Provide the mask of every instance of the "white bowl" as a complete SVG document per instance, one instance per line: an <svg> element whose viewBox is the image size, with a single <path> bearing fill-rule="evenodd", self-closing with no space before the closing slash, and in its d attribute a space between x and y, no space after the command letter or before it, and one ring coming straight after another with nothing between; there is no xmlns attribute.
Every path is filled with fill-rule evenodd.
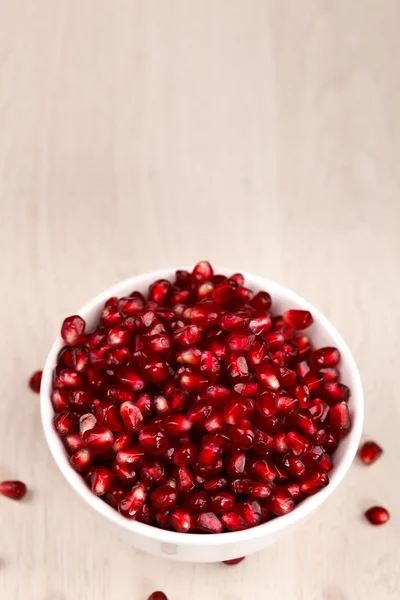
<svg viewBox="0 0 400 600"><path fill-rule="evenodd" d="M352 389L349 404L352 416L352 428L335 453L334 461L335 465L330 474L330 484L315 495L309 497L294 508L293 512L251 529L214 535L184 534L164 530L133 520L128 520L91 492L79 474L70 466L69 458L53 425L54 412L50 398L52 383L52 373L56 363L58 353L64 344L60 336L50 350L44 369L41 386L41 415L45 436L52 455L64 477L73 488L90 507L107 521L135 547L155 555L188 562L216 562L244 556L260 550L281 538L318 508L338 486L351 466L359 444L362 430L364 406L361 381L355 361L347 345L335 328L313 305L285 287L267 279L245 273L246 285L256 291L267 290L272 296L274 313L279 314L290 308L310 310L314 318L314 323L308 331L316 346L332 345L338 348L342 357L340 366L342 381ZM172 279L176 269L166 269L132 277L102 292L77 312L85 319L89 330L96 324L106 300L113 296L126 296L134 290L145 292L151 282L159 278ZM230 275L232 270L216 268L216 272Z"/></svg>

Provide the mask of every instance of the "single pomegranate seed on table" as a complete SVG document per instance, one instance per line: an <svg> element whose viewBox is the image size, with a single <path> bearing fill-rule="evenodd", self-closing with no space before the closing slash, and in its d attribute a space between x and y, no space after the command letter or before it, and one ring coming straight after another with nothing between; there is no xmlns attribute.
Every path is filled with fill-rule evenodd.
<svg viewBox="0 0 400 600"><path fill-rule="evenodd" d="M42 376L42 371L36 371L31 377L29 381L29 385L32 391L38 393L40 392L40 388Z"/></svg>
<svg viewBox="0 0 400 600"><path fill-rule="evenodd" d="M380 506L374 506L369 509L364 513L366 518L371 524L376 525L381 525L385 523L389 520L390 516L388 510Z"/></svg>
<svg viewBox="0 0 400 600"><path fill-rule="evenodd" d="M149 596L147 600L168 600L167 596L161 591L155 591Z"/></svg>
<svg viewBox="0 0 400 600"><path fill-rule="evenodd" d="M369 465L373 464L382 454L383 452L382 448L374 441L367 441L362 444L359 450L358 454L360 459L364 464Z"/></svg>
<svg viewBox="0 0 400 600"><path fill-rule="evenodd" d="M12 499L16 500L20 500L26 495L27 489L25 484L19 481L2 481L0 484L0 494Z"/></svg>

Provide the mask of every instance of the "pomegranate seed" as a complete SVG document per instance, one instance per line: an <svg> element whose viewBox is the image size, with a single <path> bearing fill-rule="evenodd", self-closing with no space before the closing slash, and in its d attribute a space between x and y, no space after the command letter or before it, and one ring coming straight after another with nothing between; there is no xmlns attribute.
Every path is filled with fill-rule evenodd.
<svg viewBox="0 0 400 600"><path fill-rule="evenodd" d="M197 263L193 270L192 274L195 280L200 281L208 280L212 279L214 273L212 267L208 261L202 261Z"/></svg>
<svg viewBox="0 0 400 600"><path fill-rule="evenodd" d="M275 371L271 366L266 363L260 365L257 370L257 378L262 386L268 389L275 390L279 389L280 384Z"/></svg>
<svg viewBox="0 0 400 600"><path fill-rule="evenodd" d="M143 416L139 408L130 401L126 401L121 404L120 409L120 413L125 427L128 432L136 433L140 431L142 426L144 422Z"/></svg>
<svg viewBox="0 0 400 600"><path fill-rule="evenodd" d="M246 419L242 419L235 425L231 427L229 432L235 447L241 450L248 450L253 446L255 438L255 434L250 421Z"/></svg>
<svg viewBox="0 0 400 600"><path fill-rule="evenodd" d="M77 344L80 340L85 331L86 324L84 320L78 315L74 315L65 319L62 325L61 331L61 335L66 344L72 346Z"/></svg>
<svg viewBox="0 0 400 600"><path fill-rule="evenodd" d="M228 401L225 406L224 413L224 419L226 423L231 425L235 425L242 419L251 415L254 409L252 404L248 398L239 398Z"/></svg>
<svg viewBox="0 0 400 600"><path fill-rule="evenodd" d="M335 431L346 431L350 428L351 424L348 406L346 402L341 402L336 404L330 408L330 424L331 428Z"/></svg>
<svg viewBox="0 0 400 600"><path fill-rule="evenodd" d="M244 474L246 466L246 454L242 452L240 453L236 453L229 456L225 459L224 466L226 472L233 477L236 477Z"/></svg>
<svg viewBox="0 0 400 600"><path fill-rule="evenodd" d="M75 470L82 473L88 470L93 463L94 459L94 455L92 451L88 448L83 447L79 449L71 455L70 462Z"/></svg>
<svg viewBox="0 0 400 600"><path fill-rule="evenodd" d="M228 486L227 488L230 493L236 497L239 497L247 494L248 485L251 485L251 480L247 478L243 478L230 479L228 482Z"/></svg>
<svg viewBox="0 0 400 600"><path fill-rule="evenodd" d="M233 313L228 312L223 315L221 319L221 327L228 331L237 331L245 329L249 324L251 319L251 315L247 312L243 311L238 311Z"/></svg>
<svg viewBox="0 0 400 600"><path fill-rule="evenodd" d="M229 352L247 352L252 347L254 343L256 338L254 334L238 333L232 333L227 336L226 341Z"/></svg>
<svg viewBox="0 0 400 600"><path fill-rule="evenodd" d="M207 387L206 392L206 397L213 401L218 405L223 404L232 396L232 391L231 389L221 385L216 385L214 384Z"/></svg>
<svg viewBox="0 0 400 600"><path fill-rule="evenodd" d="M143 465L140 471L141 476L144 481L150 485L160 485L165 483L168 474L166 469L162 462L158 461L150 461Z"/></svg>
<svg viewBox="0 0 400 600"><path fill-rule="evenodd" d="M80 434L78 433L74 433L69 435L68 435L63 438L63 441L68 453L71 455L78 450L84 447L84 444Z"/></svg>
<svg viewBox="0 0 400 600"><path fill-rule="evenodd" d="M66 412L66 413L56 416L54 422L56 430L60 436L65 436L74 432L78 425L78 416L74 413L70 412Z"/></svg>
<svg viewBox="0 0 400 600"><path fill-rule="evenodd" d="M280 331L271 331L266 334L263 337L269 351L275 351L280 349L285 340L284 336L283 335Z"/></svg>
<svg viewBox="0 0 400 600"><path fill-rule="evenodd" d="M303 499L305 497L304 496L301 491L300 485L301 484L296 482L292 482L290 483L285 485L284 488L288 491L295 501L299 501Z"/></svg>
<svg viewBox="0 0 400 600"><path fill-rule="evenodd" d="M196 487L196 482L195 478L193 474L188 467L179 467L176 472L177 484L177 488L180 494L187 494L193 492L197 486Z"/></svg>
<svg viewBox="0 0 400 600"><path fill-rule="evenodd" d="M89 387L96 391L101 391L104 387L106 383L106 378L105 374L99 371L89 368L87 372L87 378Z"/></svg>
<svg viewBox="0 0 400 600"><path fill-rule="evenodd" d="M74 388L83 386L85 382L84 377L81 373L76 373L73 369L67 368L68 369L61 370L58 377L57 383L57 387L61 387Z"/></svg>
<svg viewBox="0 0 400 600"><path fill-rule="evenodd" d="M62 413L68 411L69 407L69 395L67 391L62 389L54 389L51 395L51 399L55 412Z"/></svg>
<svg viewBox="0 0 400 600"><path fill-rule="evenodd" d="M244 517L240 514L239 510L233 510L229 512L222 515L221 519L223 524L228 530L233 531L238 531L242 530L247 529L248 526Z"/></svg>
<svg viewBox="0 0 400 600"><path fill-rule="evenodd" d="M294 431L292 431L286 434L286 442L289 448L293 453L297 457L301 457L305 454L311 449L311 445L309 441L298 433Z"/></svg>
<svg viewBox="0 0 400 600"><path fill-rule="evenodd" d="M165 432L169 435L174 436L178 436L190 430L192 426L192 422L185 416L181 414L171 414L164 419L162 426Z"/></svg>
<svg viewBox="0 0 400 600"><path fill-rule="evenodd" d="M254 527L260 524L262 520L262 512L260 503L256 500L243 500L238 503L238 507L248 526L249 527Z"/></svg>
<svg viewBox="0 0 400 600"><path fill-rule="evenodd" d="M160 591L155 591L149 596L148 600L168 600L167 596L162 592Z"/></svg>
<svg viewBox="0 0 400 600"><path fill-rule="evenodd" d="M71 391L70 396L70 403L72 408L78 412L84 410L88 409L91 407L93 399L92 390L88 388L84 389L76 389Z"/></svg>
<svg viewBox="0 0 400 600"><path fill-rule="evenodd" d="M307 435L312 437L316 433L317 429L314 422L306 411L300 411L292 417L292 423L303 432Z"/></svg>
<svg viewBox="0 0 400 600"><path fill-rule="evenodd" d="M126 494L126 490L122 487L117 485L113 485L111 489L105 496L105 501L111 506L116 509L118 508L118 505L120 501L124 498Z"/></svg>
<svg viewBox="0 0 400 600"><path fill-rule="evenodd" d="M323 368L318 371L320 375L322 375L324 383L325 382L336 382L338 381L340 377L340 373L338 369L331 367L333 368Z"/></svg>
<svg viewBox="0 0 400 600"><path fill-rule="evenodd" d="M258 395L256 399L256 407L259 413L264 417L269 417L275 414L276 410L277 410L276 397L273 392L265 391Z"/></svg>
<svg viewBox="0 0 400 600"><path fill-rule="evenodd" d="M31 377L29 381L29 385L32 391L38 393L40 392L40 388L42 376L42 371L36 371Z"/></svg>
<svg viewBox="0 0 400 600"><path fill-rule="evenodd" d="M208 281L204 281L197 286L196 291L196 295L197 299L202 300L208 297L212 292L214 288L214 286L212 282Z"/></svg>
<svg viewBox="0 0 400 600"><path fill-rule="evenodd" d="M209 533L221 533L223 529L223 526L219 518L212 512L202 512L195 515L194 519L194 523L197 529Z"/></svg>
<svg viewBox="0 0 400 600"><path fill-rule="evenodd" d="M278 453L283 453L287 452L289 448L288 445L286 438L286 433L283 431L279 431L274 437L273 446L273 450Z"/></svg>
<svg viewBox="0 0 400 600"><path fill-rule="evenodd" d="M364 464L369 465L374 463L381 455L383 451L381 447L375 442L371 441L366 441L368 442L364 442L360 449L358 454L360 459Z"/></svg>
<svg viewBox="0 0 400 600"><path fill-rule="evenodd" d="M109 492L115 480L115 475L108 469L104 467L97 467L91 470L90 477L91 489L94 494L98 496L101 496Z"/></svg>
<svg viewBox="0 0 400 600"><path fill-rule="evenodd" d="M79 430L81 437L87 431L93 429L97 423L97 419L95 415L91 413L87 413L83 415L82 415L79 420Z"/></svg>
<svg viewBox="0 0 400 600"><path fill-rule="evenodd" d="M171 291L171 287L172 287L170 282L164 279L160 279L151 284L149 288L149 292L148 296L149 300L154 302L159 305L164 305Z"/></svg>
<svg viewBox="0 0 400 600"><path fill-rule="evenodd" d="M192 493L185 497L185 504L189 509L195 513L199 512L203 512L207 510L208 506L208 494L204 491L198 491Z"/></svg>
<svg viewBox="0 0 400 600"><path fill-rule="evenodd" d="M177 507L172 509L170 513L170 522L172 526L177 532L182 533L187 533L193 526L193 514L188 510L182 507Z"/></svg>
<svg viewBox="0 0 400 600"><path fill-rule="evenodd" d="M201 356L200 371L207 377L211 380L215 380L219 377L220 369L220 362L217 356L215 356L212 352L208 351L204 351Z"/></svg>
<svg viewBox="0 0 400 600"><path fill-rule="evenodd" d="M255 439L253 449L254 452L259 455L264 456L268 454L273 446L274 442L274 438L270 435L262 430L256 429L255 432Z"/></svg>
<svg viewBox="0 0 400 600"><path fill-rule="evenodd" d="M170 337L164 334L155 335L150 337L148 341L149 346L151 351L156 354L166 354L171 350L172 346Z"/></svg>
<svg viewBox="0 0 400 600"><path fill-rule="evenodd" d="M158 455L163 454L167 450L168 446L168 440L164 432L161 431L157 425L147 425L140 430L139 435L139 442L143 449L151 454Z"/></svg>
<svg viewBox="0 0 400 600"><path fill-rule="evenodd" d="M250 397L256 396L259 390L259 385L255 382L246 382L244 383L238 383L234 385L234 391L238 394L243 396Z"/></svg>
<svg viewBox="0 0 400 600"><path fill-rule="evenodd" d="M154 490L150 496L153 506L158 510L164 512L176 504L178 496L176 489L168 485L162 485Z"/></svg>
<svg viewBox="0 0 400 600"><path fill-rule="evenodd" d="M107 428L103 426L96 425L91 429L86 431L83 435L83 440L86 446L96 454L102 454L106 452L113 447L114 440L114 436L112 432Z"/></svg>
<svg viewBox="0 0 400 600"><path fill-rule="evenodd" d="M311 357L311 361L313 365L313 367L317 370L328 367L336 367L340 362L340 354L336 347L323 347L315 350Z"/></svg>
<svg viewBox="0 0 400 600"><path fill-rule="evenodd" d="M329 477L324 471L320 470L316 470L306 479L302 482L301 487L301 492L308 495L312 495L319 491L319 490L328 485L329 481Z"/></svg>
<svg viewBox="0 0 400 600"><path fill-rule="evenodd" d="M250 470L253 476L254 477L262 482L272 483L276 476L276 470L273 464L267 459L259 459L251 461L250 466Z"/></svg>
<svg viewBox="0 0 400 600"><path fill-rule="evenodd" d="M136 517L142 508L145 502L146 498L146 492L143 484L140 483L133 487L131 491L119 502L118 507L119 512L124 516L128 518L136 518Z"/></svg>
<svg viewBox="0 0 400 600"><path fill-rule="evenodd" d="M202 353L198 347L194 346L187 349L179 351L176 355L176 360L180 363L186 365L192 366L196 366L200 365Z"/></svg>
<svg viewBox="0 0 400 600"><path fill-rule="evenodd" d="M182 348L188 348L193 345L200 340L201 336L201 332L197 325L189 325L181 328L175 331L173 335L173 339L176 344Z"/></svg>
<svg viewBox="0 0 400 600"><path fill-rule="evenodd" d="M250 301L251 306L254 308L258 310L262 310L266 311L270 309L272 303L270 294L269 293L264 291L261 291L254 295Z"/></svg>
<svg viewBox="0 0 400 600"><path fill-rule="evenodd" d="M321 386L322 383L323 385L323 378L321 374L319 373L315 373L311 371L309 371L303 378L303 383L306 384L310 392L314 392L318 391Z"/></svg>
<svg viewBox="0 0 400 600"><path fill-rule="evenodd" d="M212 298L216 303L220 304L228 302L233 298L235 293L238 288L237 282L230 280L226 280L220 284L216 286L212 294Z"/></svg>
<svg viewBox="0 0 400 600"><path fill-rule="evenodd" d="M26 495L27 489L25 484L19 481L4 481L0 483L0 494L12 499L16 500L20 500Z"/></svg>
<svg viewBox="0 0 400 600"><path fill-rule="evenodd" d="M252 333L257 335L266 333L270 329L271 325L271 318L268 312L261 311L255 311L253 314L249 324L249 328Z"/></svg>
<svg viewBox="0 0 400 600"><path fill-rule="evenodd" d="M143 450L141 446L136 444L137 445L128 446L124 448L119 450L116 455L116 463L120 465L129 465L136 469L141 467L145 461L145 455Z"/></svg>
<svg viewBox="0 0 400 600"><path fill-rule="evenodd" d="M180 383L183 389L188 392L204 392L208 385L208 380L205 376L187 372L183 372L180 378Z"/></svg>
<svg viewBox="0 0 400 600"><path fill-rule="evenodd" d="M210 503L210 509L217 514L221 515L227 512L230 512L234 507L236 500L234 496L226 492L221 492L216 494L211 498Z"/></svg>
<svg viewBox="0 0 400 600"><path fill-rule="evenodd" d="M299 310L290 310L283 314L283 319L287 325L293 329L302 330L308 328L313 322L313 317L309 311Z"/></svg>
<svg viewBox="0 0 400 600"><path fill-rule="evenodd" d="M374 525L381 525L385 523L389 520L390 516L388 510L382 507L378 506L374 506L369 509L364 513L369 522Z"/></svg>
<svg viewBox="0 0 400 600"><path fill-rule="evenodd" d="M271 489L270 485L264 483L260 483L256 481L252 481L248 483L246 491L250 498L259 499L263 499L268 498L271 494Z"/></svg>
<svg viewBox="0 0 400 600"><path fill-rule="evenodd" d="M248 365L245 356L241 355L231 354L228 358L226 366L227 373L231 380L235 383L239 381L245 381L249 379L250 375Z"/></svg>
<svg viewBox="0 0 400 600"><path fill-rule="evenodd" d="M131 488L137 481L137 476L135 468L132 466L127 464L121 465L114 462L112 466L113 471L122 485L127 488Z"/></svg>
<svg viewBox="0 0 400 600"><path fill-rule="evenodd" d="M241 562L245 559L245 557L241 557L239 558L233 559L225 561L223 561L223 563L229 566L233 566L240 563Z"/></svg>
<svg viewBox="0 0 400 600"><path fill-rule="evenodd" d="M289 395L286 391L280 391L275 395L276 402L277 412L286 415L291 416L295 414L298 410L299 406L299 401L297 397Z"/></svg>
<svg viewBox="0 0 400 600"><path fill-rule="evenodd" d="M229 278L234 281L240 286L244 285L244 276L240 273L236 273Z"/></svg>
<svg viewBox="0 0 400 600"><path fill-rule="evenodd" d="M309 412L313 419L322 423L326 421L329 414L329 408L328 404L324 402L321 398L314 398L311 402L309 408Z"/></svg>
<svg viewBox="0 0 400 600"><path fill-rule="evenodd" d="M289 491L282 487L275 487L272 495L267 502L267 507L273 514L278 515L284 515L292 511L294 507L294 500Z"/></svg>
<svg viewBox="0 0 400 600"><path fill-rule="evenodd" d="M331 404L342 402L347 402L349 398L350 392L349 388L345 385L341 383L335 382L324 382L321 389L321 395Z"/></svg>
<svg viewBox="0 0 400 600"><path fill-rule="evenodd" d="M297 478L303 478L306 474L307 470L306 467L299 457L298 458L290 454L288 454L283 457L282 464L287 470L290 474Z"/></svg>
<svg viewBox="0 0 400 600"><path fill-rule="evenodd" d="M141 312L144 308L145 304L144 298L137 293L133 293L130 297L121 298L118 302L118 310L126 315L130 316L134 316Z"/></svg>

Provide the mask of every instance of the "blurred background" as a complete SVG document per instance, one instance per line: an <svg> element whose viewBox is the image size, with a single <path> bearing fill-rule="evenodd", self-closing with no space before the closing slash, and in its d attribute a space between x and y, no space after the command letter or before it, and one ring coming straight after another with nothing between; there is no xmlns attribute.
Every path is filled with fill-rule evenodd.
<svg viewBox="0 0 400 600"><path fill-rule="evenodd" d="M240 600L262 596L290 600L393 600L400 595L399 532L398 516L379 531L362 523L360 516L371 502L386 503L394 514L398 503L399 481L393 483L398 445L397 359L399 351L400 168L400 6L397 0L311 0L279 2L264 0L12 0L0 0L0 328L1 334L0 479L17 478L27 482L33 493L23 506L0 500L0 596L6 600L88 600L144 599L155 589L163 589L174 599ZM42 437L37 398L26 389L29 373L41 367L63 319L104 288L134 274L168 266L192 265L203 259L238 270L254 272L287 285L318 306L339 329L354 352L362 374L366 397L366 435L383 443L385 456L372 472L355 464L346 481L310 521L287 539L228 572L219 566L173 564L137 553L112 534L81 503L56 470Z"/></svg>

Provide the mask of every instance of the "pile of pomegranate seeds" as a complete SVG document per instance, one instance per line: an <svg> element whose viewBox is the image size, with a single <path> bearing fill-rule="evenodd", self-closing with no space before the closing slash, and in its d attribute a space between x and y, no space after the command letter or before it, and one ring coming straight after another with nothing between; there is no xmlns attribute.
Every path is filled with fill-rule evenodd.
<svg viewBox="0 0 400 600"><path fill-rule="evenodd" d="M0 483L0 494L12 499L16 500L20 500L26 495L27 489L25 484L19 481L4 481Z"/></svg>
<svg viewBox="0 0 400 600"><path fill-rule="evenodd" d="M313 324L313 317L307 310L289 310L282 315L274 313L271 298L267 291L254 292L246 287L242 274L230 276L216 275L208 261L196 264L193 272L177 271L174 281L160 280L151 284L146 296L136 291L123 298L112 297L106 302L96 329L89 333L81 316L70 316L63 322L61 334L66 344L60 351L53 381L52 401L55 411L54 426L63 440L74 469L81 473L91 490L127 518L183 533L217 533L243 530L292 511L296 504L328 485L333 462L332 454L351 425L348 406L349 388L340 381L340 352L334 347L314 348L311 339L301 331Z"/></svg>
<svg viewBox="0 0 400 600"><path fill-rule="evenodd" d="M31 377L29 381L29 386L34 393L38 393L40 392L40 388L42 376L42 371L36 371Z"/></svg>

